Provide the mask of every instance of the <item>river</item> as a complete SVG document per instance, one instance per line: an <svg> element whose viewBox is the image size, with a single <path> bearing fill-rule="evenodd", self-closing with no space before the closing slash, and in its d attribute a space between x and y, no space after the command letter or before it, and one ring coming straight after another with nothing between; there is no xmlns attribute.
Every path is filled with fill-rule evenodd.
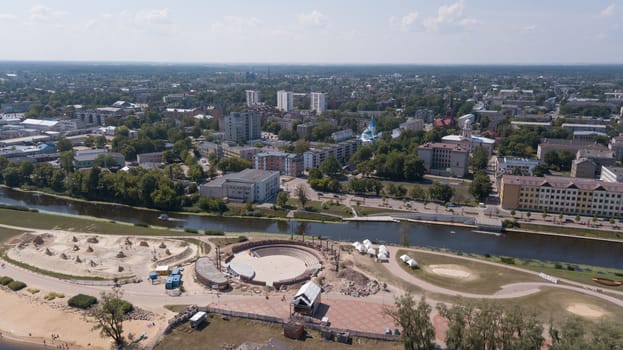
<svg viewBox="0 0 623 350"><path fill-rule="evenodd" d="M70 200L42 194L16 191L8 188L0 188L0 203L24 206L50 212L90 216L134 223L141 223L178 228L221 230L228 232L256 232L279 233L287 235L298 230L300 225L304 226L306 235L321 236L343 241L360 241L367 239L392 243L400 243L401 232L408 231L410 244L420 246L434 248L442 248L469 253L500 255L524 258L619 268L623 269L623 243L600 241L569 237L561 237L524 233L513 233L498 235L475 232L471 229L441 225L435 225L411 223L364 222L334 223L303 223L295 221L289 222L275 220L214 217L169 213L170 221L157 220L158 212L112 204L100 204Z"/></svg>

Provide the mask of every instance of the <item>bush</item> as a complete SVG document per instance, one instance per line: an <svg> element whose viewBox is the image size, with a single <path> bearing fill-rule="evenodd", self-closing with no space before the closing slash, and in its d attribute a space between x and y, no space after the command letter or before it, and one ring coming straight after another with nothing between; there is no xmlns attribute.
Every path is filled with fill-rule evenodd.
<svg viewBox="0 0 623 350"><path fill-rule="evenodd" d="M38 289L34 288L30 288L26 290L28 291L28 292L34 295L35 294L39 293L41 291Z"/></svg>
<svg viewBox="0 0 623 350"><path fill-rule="evenodd" d="M567 265L567 270L571 271L575 271L575 268L573 266L569 265Z"/></svg>
<svg viewBox="0 0 623 350"><path fill-rule="evenodd" d="M0 285L1 285L5 286L14 281L11 277L5 276L4 276L0 278Z"/></svg>
<svg viewBox="0 0 623 350"><path fill-rule="evenodd" d="M68 305L72 307L83 309L87 309L98 302L96 298L92 296L83 294L77 294L68 300Z"/></svg>
<svg viewBox="0 0 623 350"><path fill-rule="evenodd" d="M242 235L240 237L239 235L237 239L238 241L239 242L244 242L248 241L248 238L246 236Z"/></svg>
<svg viewBox="0 0 623 350"><path fill-rule="evenodd" d="M204 233L205 235L216 236L223 236L225 235L224 231L216 230L205 230Z"/></svg>
<svg viewBox="0 0 623 350"><path fill-rule="evenodd" d="M556 263L555 266L556 269L561 269L563 268L562 264L558 263Z"/></svg>
<svg viewBox="0 0 623 350"><path fill-rule="evenodd" d="M198 232L198 230L189 228L185 228L184 231L187 233L192 233L197 234Z"/></svg>
<svg viewBox="0 0 623 350"><path fill-rule="evenodd" d="M144 227L146 228L150 226L148 224L140 223L134 223L134 226L139 227Z"/></svg>
<svg viewBox="0 0 623 350"><path fill-rule="evenodd" d="M6 286L10 289L14 291L18 291L26 287L26 285L24 282L18 281L12 281Z"/></svg>
<svg viewBox="0 0 623 350"><path fill-rule="evenodd" d="M121 300L122 306L121 305L124 314L126 314L133 311L134 309L134 305L129 302L125 300Z"/></svg>
<svg viewBox="0 0 623 350"><path fill-rule="evenodd" d="M57 298L64 298L65 296L65 295L61 293L51 292L44 297L44 299L49 301L53 300Z"/></svg>
<svg viewBox="0 0 623 350"><path fill-rule="evenodd" d="M501 257L500 259L502 263L508 264L510 265L514 265L515 263L515 262L514 258L506 257Z"/></svg>

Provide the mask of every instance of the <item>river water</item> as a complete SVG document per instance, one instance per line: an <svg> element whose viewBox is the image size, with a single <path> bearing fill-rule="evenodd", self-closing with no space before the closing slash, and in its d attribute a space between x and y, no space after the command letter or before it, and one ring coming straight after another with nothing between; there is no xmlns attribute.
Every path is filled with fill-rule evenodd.
<svg viewBox="0 0 623 350"><path fill-rule="evenodd" d="M6 188L0 188L0 203L24 206L50 212L90 216L134 223L141 223L178 228L187 228L205 230L221 230L229 232L256 232L279 233L286 235L301 229L302 224L306 235L321 236L344 241L360 241L367 239L392 243L400 243L401 232L408 232L410 244L420 246L434 248L443 248L470 253L498 255L618 268L623 268L623 243L598 241L569 237L560 237L523 233L513 233L498 235L476 232L470 229L458 227L412 223L359 222L339 223L303 223L295 221L288 222L273 220L199 216L169 213L169 221L158 220L158 212L112 204L99 204L69 200L47 195L16 191Z"/></svg>

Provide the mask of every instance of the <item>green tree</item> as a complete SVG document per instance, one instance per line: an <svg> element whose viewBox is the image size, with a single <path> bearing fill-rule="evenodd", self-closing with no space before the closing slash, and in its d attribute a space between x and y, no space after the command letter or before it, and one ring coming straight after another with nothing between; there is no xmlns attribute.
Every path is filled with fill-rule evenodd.
<svg viewBox="0 0 623 350"><path fill-rule="evenodd" d="M434 182L428 190L429 198L443 202L448 202L453 197L454 191L449 185L436 182Z"/></svg>
<svg viewBox="0 0 623 350"><path fill-rule="evenodd" d="M298 199L301 204L301 207L304 208L309 199L307 191L306 186L302 184L300 184L296 187L295 192Z"/></svg>
<svg viewBox="0 0 623 350"><path fill-rule="evenodd" d="M426 197L426 193L424 189L418 184L414 184L409 190L409 195L412 199L421 200L425 198Z"/></svg>
<svg viewBox="0 0 623 350"><path fill-rule="evenodd" d="M492 184L489 177L482 171L478 171L475 176L469 187L470 192L479 202L483 202L488 196L492 190Z"/></svg>
<svg viewBox="0 0 623 350"><path fill-rule="evenodd" d="M284 208L287 204L288 199L289 201L289 193L286 191L282 191L277 195L277 199L276 202L279 207Z"/></svg>
<svg viewBox="0 0 623 350"><path fill-rule="evenodd" d="M425 172L424 162L415 155L410 155L405 158L404 163L404 179L410 181L414 181L421 180Z"/></svg>
<svg viewBox="0 0 623 350"><path fill-rule="evenodd" d="M487 168L489 157L487 149L483 146L479 146L472 152L471 157L469 161L469 164L475 174L479 170L483 170Z"/></svg>
<svg viewBox="0 0 623 350"><path fill-rule="evenodd" d="M67 138L63 137L62 137L58 139L56 147L57 147L57 151L60 153L63 152L70 151L74 148L73 147L71 143Z"/></svg>
<svg viewBox="0 0 623 350"><path fill-rule="evenodd" d="M102 337L111 337L117 346L122 346L124 343L123 332L124 308L127 303L125 300L121 299L122 295L121 290L115 287L111 293L107 293L105 292L101 294L100 302L94 311L93 316L97 322L93 329L94 330L99 330Z"/></svg>
<svg viewBox="0 0 623 350"><path fill-rule="evenodd" d="M73 151L64 151L66 152L61 152L60 155L59 160L61 168L68 172L72 172L74 169L73 161L74 159L74 155Z"/></svg>
<svg viewBox="0 0 623 350"><path fill-rule="evenodd" d="M426 350L431 349L434 338L434 328L430 319L430 314L432 310L431 306L427 302L423 296L417 304L413 297L409 292L395 299L395 309L386 309L384 312L393 319L396 325L402 327L401 341L403 342L405 350Z"/></svg>
<svg viewBox="0 0 623 350"><path fill-rule="evenodd" d="M340 164L337 160L334 155L330 155L320 164L319 168L322 173L332 178L335 178L341 171L341 166Z"/></svg>

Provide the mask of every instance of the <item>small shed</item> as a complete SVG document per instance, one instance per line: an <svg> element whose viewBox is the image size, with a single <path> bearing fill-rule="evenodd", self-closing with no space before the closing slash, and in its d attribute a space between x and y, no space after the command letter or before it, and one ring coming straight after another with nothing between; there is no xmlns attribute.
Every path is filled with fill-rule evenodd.
<svg viewBox="0 0 623 350"><path fill-rule="evenodd" d="M175 275L171 276L172 280L172 284L173 288L178 288L181 284L181 275Z"/></svg>
<svg viewBox="0 0 623 350"><path fill-rule="evenodd" d="M165 287L165 289L169 290L170 289L174 289L175 287L173 285L173 277L170 276L166 278Z"/></svg>
<svg viewBox="0 0 623 350"><path fill-rule="evenodd" d="M415 268L413 267L418 267L418 264L416 260L415 259L411 259L406 262L410 267Z"/></svg>
<svg viewBox="0 0 623 350"><path fill-rule="evenodd" d="M313 316L321 303L321 288L313 282L309 281L302 286L295 295L291 303L294 308L294 312L298 312L306 315Z"/></svg>
<svg viewBox="0 0 623 350"><path fill-rule="evenodd" d="M207 322L207 313L202 311L197 311L189 320L190 326L193 328L197 328L201 326L204 322Z"/></svg>
<svg viewBox="0 0 623 350"><path fill-rule="evenodd" d="M149 275L149 279L153 281L158 279L158 273L156 272L150 272Z"/></svg>
<svg viewBox="0 0 623 350"><path fill-rule="evenodd" d="M160 265L156 267L156 271L158 275L163 276L167 276L169 273L169 266L167 265Z"/></svg>
<svg viewBox="0 0 623 350"><path fill-rule="evenodd" d="M180 268L178 267L174 268L173 268L171 272L171 275L180 275L181 273Z"/></svg>

